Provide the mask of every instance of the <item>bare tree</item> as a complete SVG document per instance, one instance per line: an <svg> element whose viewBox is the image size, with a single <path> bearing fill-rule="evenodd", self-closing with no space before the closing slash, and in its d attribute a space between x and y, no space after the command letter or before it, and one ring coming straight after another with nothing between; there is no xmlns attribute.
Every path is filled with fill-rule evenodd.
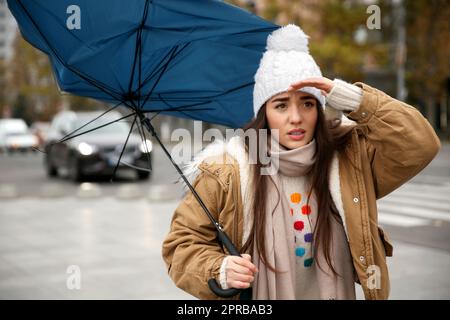
<svg viewBox="0 0 450 320"><path fill-rule="evenodd" d="M450 3L446 0L411 0L405 2L407 34L407 79L409 94L412 98L425 106L424 113L433 126L439 128L439 115L437 112L437 105L447 91L447 82L450 75Z"/></svg>

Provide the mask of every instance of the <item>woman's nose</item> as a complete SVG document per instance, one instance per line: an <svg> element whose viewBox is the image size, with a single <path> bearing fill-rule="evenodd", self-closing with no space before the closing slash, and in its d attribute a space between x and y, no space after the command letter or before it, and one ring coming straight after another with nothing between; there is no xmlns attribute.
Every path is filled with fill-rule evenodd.
<svg viewBox="0 0 450 320"><path fill-rule="evenodd" d="M290 111L290 122L293 123L301 123L302 121L302 117L301 112L300 112L298 107L297 106L293 106Z"/></svg>

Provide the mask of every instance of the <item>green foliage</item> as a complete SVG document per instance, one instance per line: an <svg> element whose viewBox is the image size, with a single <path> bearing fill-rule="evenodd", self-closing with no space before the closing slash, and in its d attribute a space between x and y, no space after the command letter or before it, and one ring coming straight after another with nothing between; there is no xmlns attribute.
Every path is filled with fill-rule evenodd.
<svg viewBox="0 0 450 320"><path fill-rule="evenodd" d="M405 1L405 7L407 14L407 51L408 53L407 66L410 72L407 73L407 82L410 90L410 94L415 97L421 97L431 95L434 99L438 99L441 94L446 90L444 83L449 76L450 72L450 3L446 0L415 0L415 1Z"/></svg>
<svg viewBox="0 0 450 320"><path fill-rule="evenodd" d="M389 45L385 42L375 41L380 38L380 30L367 30L366 21L369 16L366 11L368 5L358 0L324 0L320 1L304 0L285 1L281 0L263 0L263 10L258 14L267 19L272 20L282 25L293 23L299 25L310 37L310 51L326 77L337 77L352 81L362 81L364 68L368 60L374 67L383 68L389 64ZM367 43L358 44L355 40L355 32L362 27L367 33ZM381 7L388 9L387 4Z"/></svg>

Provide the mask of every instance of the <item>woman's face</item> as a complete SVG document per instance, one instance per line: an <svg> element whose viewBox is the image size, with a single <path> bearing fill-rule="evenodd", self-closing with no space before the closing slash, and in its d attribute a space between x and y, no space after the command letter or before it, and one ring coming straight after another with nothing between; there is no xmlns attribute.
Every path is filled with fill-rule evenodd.
<svg viewBox="0 0 450 320"><path fill-rule="evenodd" d="M279 129L279 143L288 149L293 149L301 147L307 144L313 139L318 115L317 106L317 100L310 94L297 91L292 92L283 92L271 98L266 104L266 115L268 123L270 129Z"/></svg>

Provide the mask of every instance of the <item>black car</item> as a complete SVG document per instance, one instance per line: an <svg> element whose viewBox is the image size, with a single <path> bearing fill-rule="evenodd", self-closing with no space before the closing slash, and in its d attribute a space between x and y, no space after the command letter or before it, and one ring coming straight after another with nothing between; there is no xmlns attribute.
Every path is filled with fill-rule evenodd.
<svg viewBox="0 0 450 320"><path fill-rule="evenodd" d="M130 129L130 124L124 120L119 121L94 131L84 134L61 143L54 144L73 131L99 116L103 112L85 112L63 111L54 116L45 144L46 156L44 161L48 176L56 176L65 170L73 181L81 181L85 176L100 175L111 175L116 165ZM126 167L135 170L140 180L149 179L150 173L152 144L150 140L143 141L140 135L132 133L129 138L118 169ZM119 112L110 112L76 132L81 133L123 117Z"/></svg>

